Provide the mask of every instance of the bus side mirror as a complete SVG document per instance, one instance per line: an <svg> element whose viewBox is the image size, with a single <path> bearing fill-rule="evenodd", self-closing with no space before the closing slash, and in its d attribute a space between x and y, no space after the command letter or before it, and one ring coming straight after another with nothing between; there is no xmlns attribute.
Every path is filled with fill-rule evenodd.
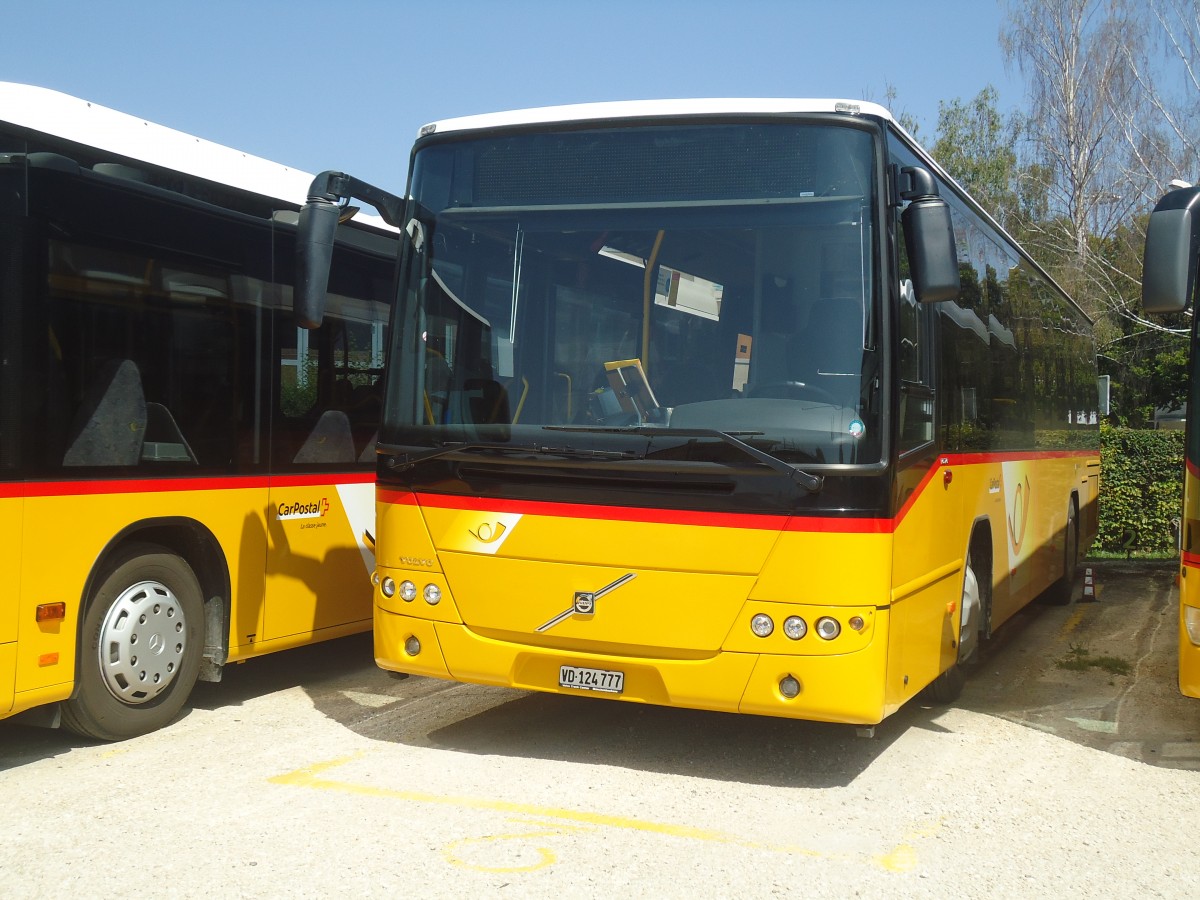
<svg viewBox="0 0 1200 900"><path fill-rule="evenodd" d="M297 327L309 329L319 328L323 320L336 231L339 219L339 206L325 199L311 197L300 211L296 242L296 273L293 297L293 314Z"/></svg>
<svg viewBox="0 0 1200 900"><path fill-rule="evenodd" d="M1144 256L1142 291L1143 306L1146 313L1159 314L1176 313L1185 310L1195 289L1200 242L1200 187L1174 189L1157 203L1148 223Z"/></svg>
<svg viewBox="0 0 1200 900"><path fill-rule="evenodd" d="M960 291L960 280L956 246L949 206L938 194L938 188L930 173L918 167L905 167L899 171L901 176L907 178L909 186L900 193L902 199L910 201L901 216L914 291L919 303L933 303L955 299Z"/></svg>

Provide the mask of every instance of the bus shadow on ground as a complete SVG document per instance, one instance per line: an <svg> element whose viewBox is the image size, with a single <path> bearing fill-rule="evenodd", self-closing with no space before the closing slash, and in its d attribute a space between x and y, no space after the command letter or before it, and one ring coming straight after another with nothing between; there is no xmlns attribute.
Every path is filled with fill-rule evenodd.
<svg viewBox="0 0 1200 900"><path fill-rule="evenodd" d="M418 733L382 735L379 728L373 736L460 752L574 762L769 786L823 788L848 785L890 748L893 742L910 727L938 729L930 710L916 705L905 708L878 727L873 738L859 737L854 726L624 703L564 695L523 693L518 697L471 716Z"/></svg>
<svg viewBox="0 0 1200 900"><path fill-rule="evenodd" d="M1030 605L1004 624L983 650L960 699L949 707L927 705L920 696L878 726L872 739L858 737L853 726L648 706L588 697L530 693L414 677L398 684L393 703L363 717L315 700L317 707L357 733L376 740L474 753L573 761L768 785L821 787L849 784L908 733L946 733L970 730L970 720L947 715L959 711L1000 718L1089 748L1160 767L1200 769L1200 702L1179 696L1175 682L1173 570L1169 567L1105 566L1099 576L1103 583L1100 601L1059 606ZM1082 647L1099 656L1113 652L1130 662L1129 674L1118 675L1099 669L1069 670L1058 665Z"/></svg>

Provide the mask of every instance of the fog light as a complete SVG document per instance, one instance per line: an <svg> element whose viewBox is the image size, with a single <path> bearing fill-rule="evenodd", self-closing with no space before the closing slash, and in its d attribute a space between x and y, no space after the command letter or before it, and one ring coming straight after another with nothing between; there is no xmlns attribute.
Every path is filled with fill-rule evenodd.
<svg viewBox="0 0 1200 900"><path fill-rule="evenodd" d="M792 640L799 640L806 635L808 628L804 619L797 616L790 616L783 622L783 630L785 635Z"/></svg>
<svg viewBox="0 0 1200 900"><path fill-rule="evenodd" d="M841 626L836 620L830 617L821 617L816 624L816 630L818 635L823 639L828 640L832 640L837 637L840 633Z"/></svg>
<svg viewBox="0 0 1200 900"><path fill-rule="evenodd" d="M779 687L780 693L787 699L795 698L800 693L800 685L797 679L793 676L789 674L780 680Z"/></svg>
<svg viewBox="0 0 1200 900"><path fill-rule="evenodd" d="M848 624L851 629L857 632L861 632L865 625L863 618L859 616L854 616L849 619Z"/></svg>
<svg viewBox="0 0 1200 900"><path fill-rule="evenodd" d="M415 656L419 654L421 647L419 639L414 635L410 635L406 640L404 646L405 653L411 656Z"/></svg>
<svg viewBox="0 0 1200 900"><path fill-rule="evenodd" d="M417 594L417 587L412 581L406 580L400 584L399 591L401 599L407 602L414 600Z"/></svg>
<svg viewBox="0 0 1200 900"><path fill-rule="evenodd" d="M439 603L441 598L441 590L437 585L432 583L426 585L423 591L423 596L426 602L431 605L435 605Z"/></svg>
<svg viewBox="0 0 1200 900"><path fill-rule="evenodd" d="M757 636L761 638L765 638L773 632L774 626L773 621L770 616L763 614L756 614L752 619L751 626L752 632Z"/></svg>
<svg viewBox="0 0 1200 900"><path fill-rule="evenodd" d="M380 586L382 594L386 597L390 598L393 597L396 591L396 584L391 577L384 577L381 582Z"/></svg>

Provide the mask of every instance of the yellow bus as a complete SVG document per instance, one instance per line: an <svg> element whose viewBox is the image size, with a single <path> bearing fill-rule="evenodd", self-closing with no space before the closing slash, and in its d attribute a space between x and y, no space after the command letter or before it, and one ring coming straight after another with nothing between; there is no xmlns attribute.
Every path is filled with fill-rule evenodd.
<svg viewBox="0 0 1200 900"><path fill-rule="evenodd" d="M413 150L405 206L377 479L376 658L387 669L470 682L646 703L850 723L869 729L928 686L935 698L954 698L980 642L1037 595L1069 598L1078 561L1096 533L1099 472L1096 367L1090 320L880 106L842 101L749 100L615 103L514 112L436 122L422 129ZM298 246L313 281L297 284L298 306L318 306L325 292L314 252L354 185L344 174L324 173L311 189Z"/></svg>
<svg viewBox="0 0 1200 900"><path fill-rule="evenodd" d="M1143 304L1146 312L1153 314L1182 313L1195 300L1197 267L1200 263L1200 187L1183 187L1170 191L1158 202L1149 220L1144 257ZM1195 318L1193 314L1189 366L1189 413L1186 424L1183 514L1180 531L1181 562L1178 649L1178 680L1180 691L1186 696L1200 698L1200 429L1195 420L1195 410L1200 409L1200 377L1197 373L1198 360L1195 351L1197 336Z"/></svg>
<svg viewBox="0 0 1200 900"><path fill-rule="evenodd" d="M82 735L113 741L161 727L178 714L196 680L219 680L225 663L370 628L372 548L363 533L373 528L374 441L379 427L382 363L398 232L379 219L338 234L327 322L316 331L296 327L291 308L296 221L312 176L56 92L0 83L0 521L6 580L0 607L0 716L69 727Z"/></svg>

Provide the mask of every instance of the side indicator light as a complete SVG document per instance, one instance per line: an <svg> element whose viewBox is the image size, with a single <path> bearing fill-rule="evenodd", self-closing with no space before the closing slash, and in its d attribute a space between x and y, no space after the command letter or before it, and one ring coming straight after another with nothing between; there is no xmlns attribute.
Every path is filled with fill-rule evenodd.
<svg viewBox="0 0 1200 900"><path fill-rule="evenodd" d="M53 603L40 604L36 607L35 616L37 622L45 622L65 619L65 614L66 606L65 602L57 602Z"/></svg>
<svg viewBox="0 0 1200 900"><path fill-rule="evenodd" d="M53 653L42 654L38 659L38 663L39 667L45 667L55 665L57 665L59 661L59 652L51 652Z"/></svg>

